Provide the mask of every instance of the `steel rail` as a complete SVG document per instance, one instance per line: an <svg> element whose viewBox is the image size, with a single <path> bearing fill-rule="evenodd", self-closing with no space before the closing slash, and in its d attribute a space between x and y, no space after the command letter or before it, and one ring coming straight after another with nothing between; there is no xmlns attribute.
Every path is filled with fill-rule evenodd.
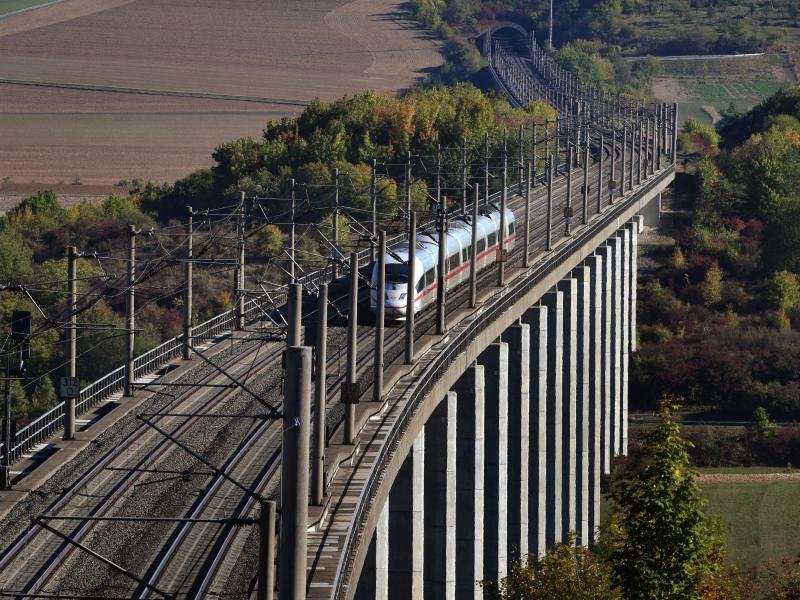
<svg viewBox="0 0 800 600"><path fill-rule="evenodd" d="M134 430L127 439L110 450L97 461L57 500L46 509L46 513L52 513L66 506L69 501L94 478L104 471L104 467L120 456L137 442L148 432L148 428L143 425ZM115 500L122 496L144 474L141 468L160 459L171 447L167 440L160 440L158 444L137 460L134 471L130 471L112 485L92 512L93 516L105 514ZM37 528L31 528L17 538L15 542L0 555L0 572L4 572L10 562L14 559L31 543L38 532ZM48 558L35 577L36 581L28 581L27 592L45 583L52 573L55 561L63 557L64 550L71 552L72 548L60 544L56 553ZM235 394L236 389L227 389L212 394L197 407L201 411L221 402ZM194 394L189 390L174 397L165 407L171 409L194 399ZM232 364L246 360L252 355L260 351L260 346L256 345L242 354L230 358L227 363ZM179 424L171 433L180 434L185 432L200 419L201 414ZM260 360L259 364L269 363L277 359L280 351L268 353ZM216 372L211 372L198 383L199 387L219 376ZM81 534L81 539L91 530L82 526L73 530Z"/></svg>

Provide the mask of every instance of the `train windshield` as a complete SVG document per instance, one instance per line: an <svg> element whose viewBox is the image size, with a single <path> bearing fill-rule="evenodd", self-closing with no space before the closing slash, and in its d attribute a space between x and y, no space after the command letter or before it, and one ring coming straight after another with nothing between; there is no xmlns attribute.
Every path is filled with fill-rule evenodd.
<svg viewBox="0 0 800 600"><path fill-rule="evenodd" d="M408 280L408 268L406 264L398 263L394 263L385 265L386 279L387 283L398 283L407 284Z"/></svg>

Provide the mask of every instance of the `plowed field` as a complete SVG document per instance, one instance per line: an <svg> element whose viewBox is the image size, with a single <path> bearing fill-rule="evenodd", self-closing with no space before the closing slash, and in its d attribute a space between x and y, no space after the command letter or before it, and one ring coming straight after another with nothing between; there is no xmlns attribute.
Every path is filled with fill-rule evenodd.
<svg viewBox="0 0 800 600"><path fill-rule="evenodd" d="M436 43L414 28L402 12L402 3L395 0L294 0L290 2L266 0L68 0L0 19L0 195L20 188L79 181L92 186L110 186L122 179L173 180L210 163L213 146L241 135L258 136L267 120L300 111L304 104L316 97L328 100L364 89L376 89L391 95L409 87L442 61Z"/></svg>

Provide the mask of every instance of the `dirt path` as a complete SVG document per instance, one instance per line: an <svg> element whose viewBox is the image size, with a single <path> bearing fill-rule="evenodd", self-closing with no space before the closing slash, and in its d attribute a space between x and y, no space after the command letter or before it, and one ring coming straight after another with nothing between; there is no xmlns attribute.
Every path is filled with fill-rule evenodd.
<svg viewBox="0 0 800 600"><path fill-rule="evenodd" d="M800 481L800 472L793 472L791 473L714 473L700 474L698 478L698 483L741 483L762 482L775 481L796 480Z"/></svg>
<svg viewBox="0 0 800 600"><path fill-rule="evenodd" d="M702 105L702 110L708 114L712 121L712 125L717 123L723 118L713 105Z"/></svg>

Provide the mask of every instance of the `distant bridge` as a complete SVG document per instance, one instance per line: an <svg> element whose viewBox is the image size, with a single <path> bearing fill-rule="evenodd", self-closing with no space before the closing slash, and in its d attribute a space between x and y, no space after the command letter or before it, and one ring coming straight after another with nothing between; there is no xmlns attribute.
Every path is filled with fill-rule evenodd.
<svg viewBox="0 0 800 600"><path fill-rule="evenodd" d="M85 463L75 481L0 553L0 590L22 597L85 587L101 595L192 598L231 593L225 584L243 571L253 577L243 596L291 598L482 598L477 580L502 578L515 558L528 554L540 555L574 531L580 544L591 542L599 524L600 476L609 471L612 457L627 452L628 357L636 350L636 252L644 207L658 197L674 178L677 112L675 106L651 105L584 86L557 66L536 42L516 26L499 25L487 35L486 50L495 82L518 107L543 98L558 109L557 121L520 128L516 183L509 183L509 151L502 151L501 191L476 197L475 204L506 206L515 212L517 246L500 264L477 276L474 299L466 286L443 293L436 314L420 313L415 328L357 328L352 309L364 304L357 273L371 264L374 248L353 257L347 279L330 269L303 277L296 285L256 299L245 300L243 262L238 263L236 307L141 356L81 391L78 412L105 400L127 382L139 386L204 386L173 394L157 420L133 430L106 453ZM196 450L181 440L187 431L208 431L202 417L229 418L230 424L213 438L218 449L243 422L219 410L232 400L232 381L242 374L275 372L285 346L275 342L263 352L240 331L242 351L213 341L260 319L288 301L284 384L251 395L274 395L280 412L244 429L244 439L225 454ZM135 514L138 525L114 530L138 504L132 493L159 464L158 473L207 482L188 510L166 491L156 514ZM23 465L58 432L68 409L64 403L15 435L10 458ZM347 367L333 372L346 353L327 349L326 311L329 304L349 317ZM226 370L190 372L163 367L181 354L190 338L202 366L212 359ZM465 178L461 207L448 216L462 219L472 211ZM301 346L301 323L309 340L318 324L314 370L310 346ZM176 455L194 459L181 469L164 465ZM301 286L319 297L319 309L299 296ZM81 570L81 553L91 552L94 568ZM489 154L485 154L485 183L490 182ZM388 239L390 249L405 236ZM523 157L524 137L532 152Z"/></svg>

